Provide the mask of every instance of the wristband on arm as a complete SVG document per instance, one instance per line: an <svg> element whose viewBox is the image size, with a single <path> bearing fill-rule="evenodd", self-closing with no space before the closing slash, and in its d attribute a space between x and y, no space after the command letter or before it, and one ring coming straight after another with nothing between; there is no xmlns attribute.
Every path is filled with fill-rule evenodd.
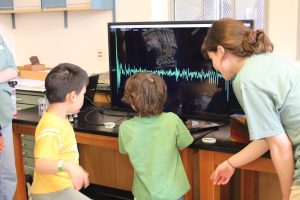
<svg viewBox="0 0 300 200"><path fill-rule="evenodd" d="M59 160L57 165L58 171L59 172L63 172L63 167L62 169L63 161L64 160Z"/></svg>
<svg viewBox="0 0 300 200"><path fill-rule="evenodd" d="M233 169L237 168L233 166L233 165L229 160L228 158L226 161Z"/></svg>

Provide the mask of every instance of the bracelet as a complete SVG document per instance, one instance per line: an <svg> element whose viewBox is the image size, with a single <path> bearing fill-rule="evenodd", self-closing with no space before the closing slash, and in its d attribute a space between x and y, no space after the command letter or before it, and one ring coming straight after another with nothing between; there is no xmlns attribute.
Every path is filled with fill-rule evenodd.
<svg viewBox="0 0 300 200"><path fill-rule="evenodd" d="M64 160L59 160L57 165L58 169L58 172L63 172L63 167L62 169L63 161Z"/></svg>
<svg viewBox="0 0 300 200"><path fill-rule="evenodd" d="M228 158L227 160L226 160L229 165L233 168L235 169L236 167L235 168L229 160Z"/></svg>

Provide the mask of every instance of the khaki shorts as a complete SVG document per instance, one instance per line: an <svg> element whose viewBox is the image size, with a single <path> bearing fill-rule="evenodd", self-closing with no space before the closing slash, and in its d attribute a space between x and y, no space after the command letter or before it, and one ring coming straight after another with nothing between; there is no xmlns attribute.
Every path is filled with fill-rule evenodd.
<svg viewBox="0 0 300 200"><path fill-rule="evenodd" d="M78 191L71 188L65 188L67 189L60 190L60 191L43 194L31 194L32 200L90 200L90 198L89 198Z"/></svg>
<svg viewBox="0 0 300 200"><path fill-rule="evenodd" d="M292 200L299 200L300 198L300 186L292 186L291 190L291 194L289 199Z"/></svg>

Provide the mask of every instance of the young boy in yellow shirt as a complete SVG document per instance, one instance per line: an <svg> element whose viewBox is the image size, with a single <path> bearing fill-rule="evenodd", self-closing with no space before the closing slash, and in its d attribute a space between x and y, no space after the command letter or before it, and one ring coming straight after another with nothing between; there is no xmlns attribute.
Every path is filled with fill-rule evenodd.
<svg viewBox="0 0 300 200"><path fill-rule="evenodd" d="M74 130L67 118L67 114L77 113L83 104L84 96L88 82L88 74L82 69L75 65L67 63L63 63L52 69L47 76L45 81L46 95L49 102L49 106L47 110L43 115L36 129L35 136L35 146L34 151L35 163L35 167L33 184L31 188L32 196L32 200L43 200L47 199L64 200L85 200L90 199L78 191L78 190L89 185L88 174L79 164L79 155Z"/></svg>

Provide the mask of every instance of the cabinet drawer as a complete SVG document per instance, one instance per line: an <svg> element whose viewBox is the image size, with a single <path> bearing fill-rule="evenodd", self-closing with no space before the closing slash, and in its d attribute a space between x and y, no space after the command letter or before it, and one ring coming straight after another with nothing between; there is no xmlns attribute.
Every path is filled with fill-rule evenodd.
<svg viewBox="0 0 300 200"><path fill-rule="evenodd" d="M38 105L38 99L42 97L43 97L43 95L39 96L40 95L35 95L19 94L17 93L16 99L17 103L23 104L27 104Z"/></svg>
<svg viewBox="0 0 300 200"><path fill-rule="evenodd" d="M17 103L17 110L20 110L33 107L36 105L24 104Z"/></svg>
<svg viewBox="0 0 300 200"><path fill-rule="evenodd" d="M22 140L22 145L23 149L26 148L24 149L29 149L33 150L34 148L35 142L31 140Z"/></svg>
<svg viewBox="0 0 300 200"><path fill-rule="evenodd" d="M34 172L34 168L32 167L24 166L24 168L25 174L29 174L33 176Z"/></svg>
<svg viewBox="0 0 300 200"><path fill-rule="evenodd" d="M43 0L41 1L42 5L42 9L53 8L65 8L66 6L66 0Z"/></svg>
<svg viewBox="0 0 300 200"><path fill-rule="evenodd" d="M32 149L23 148L23 152L22 153L23 157L32 158L34 159L34 150Z"/></svg>
<svg viewBox="0 0 300 200"><path fill-rule="evenodd" d="M13 0L7 0L5 1L0 1L0 10L13 10Z"/></svg>
<svg viewBox="0 0 300 200"><path fill-rule="evenodd" d="M29 135L21 134L22 141L23 140L30 140L34 141L35 139L35 137L31 135Z"/></svg>
<svg viewBox="0 0 300 200"><path fill-rule="evenodd" d="M24 162L24 166L26 166L34 168L34 159L32 158L23 157Z"/></svg>

